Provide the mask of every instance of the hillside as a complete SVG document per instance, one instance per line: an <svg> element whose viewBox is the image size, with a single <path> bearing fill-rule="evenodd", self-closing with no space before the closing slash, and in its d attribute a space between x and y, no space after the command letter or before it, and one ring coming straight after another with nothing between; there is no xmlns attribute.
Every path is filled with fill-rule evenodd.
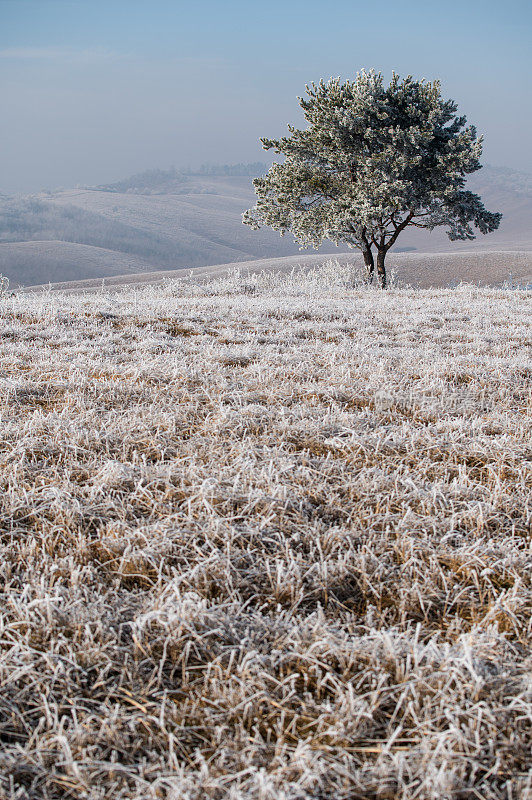
<svg viewBox="0 0 532 800"><path fill-rule="evenodd" d="M308 273L175 283L112 294L21 293L1 296L0 571L2 577L0 685L0 795L18 800L73 798L288 800L531 800L532 637L530 328L532 292L488 289L390 290L352 288L352 270L328 266Z"/></svg>
<svg viewBox="0 0 532 800"><path fill-rule="evenodd" d="M16 284L24 284L26 272L34 275L32 283L50 282L52 270L75 281L95 277L91 252L76 244L116 251L137 263L145 263L147 271L189 268L292 256L301 253L289 235L283 238L269 229L254 231L241 224L241 212L255 203L250 174L245 175L246 165L237 165L239 169L226 167L226 174L184 174L173 171L153 170L105 187L69 190L27 198L0 198L0 260L3 272ZM532 192L530 175L500 168L486 167L470 179L471 188L481 194L489 208L503 211L504 219L498 231L470 242L450 242L444 232L437 230L431 234L418 230L403 232L397 248L424 253L452 253L464 251L532 251ZM29 250L26 263L10 244L24 241L49 241L41 275L37 274ZM332 245L325 245L319 252L323 254L343 252ZM71 242L68 258L62 242ZM110 264L108 275L118 274ZM251 165L254 169L255 175L261 165ZM303 253L304 257L315 252L310 250Z"/></svg>
<svg viewBox="0 0 532 800"><path fill-rule="evenodd" d="M462 251L453 253L393 253L389 255L389 279L396 284L422 288L451 286L464 282L486 285L516 284L525 287L532 285L532 252L500 251ZM264 272L282 276L293 271L310 271L330 262L351 267L360 278L364 275L362 257L355 252L338 255L311 255L303 254L273 259L262 259L201 267L195 269L165 270L115 275L104 280L106 290L120 290L128 286L156 285L165 283L170 280L191 281L210 281L238 271L243 275L258 275ZM92 292L102 290L102 279L100 280L63 281L50 285L54 291L77 292ZM38 291L48 285L27 286L27 291Z"/></svg>
<svg viewBox="0 0 532 800"><path fill-rule="evenodd" d="M69 242L53 241L42 241L17 242L0 244L0 274L7 276L16 276L16 281L11 277L11 285L31 285L39 282L45 274L51 283L69 280L78 263L83 265L83 273L87 279L96 279L101 285L101 279L117 275L129 277L133 274L145 273L153 267L148 262L138 257L114 250Z"/></svg>

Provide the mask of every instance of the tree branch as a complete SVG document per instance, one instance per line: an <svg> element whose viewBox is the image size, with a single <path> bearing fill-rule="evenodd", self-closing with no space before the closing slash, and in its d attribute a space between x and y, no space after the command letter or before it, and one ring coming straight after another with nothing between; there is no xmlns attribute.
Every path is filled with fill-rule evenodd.
<svg viewBox="0 0 532 800"><path fill-rule="evenodd" d="M409 224L411 224L411 221L414 216L414 212L411 210L405 218L397 227L395 231L389 240L387 244L387 250L394 244L398 237L401 231Z"/></svg>

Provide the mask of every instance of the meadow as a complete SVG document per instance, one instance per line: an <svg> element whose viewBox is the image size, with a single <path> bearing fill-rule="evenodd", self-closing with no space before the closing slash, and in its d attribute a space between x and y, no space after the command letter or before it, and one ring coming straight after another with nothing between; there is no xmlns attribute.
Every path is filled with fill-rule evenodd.
<svg viewBox="0 0 532 800"><path fill-rule="evenodd" d="M203 284L185 280L87 295L57 292L3 293L0 299L0 413L0 796L13 800L222 800L526 800L532 797L532 514L531 367L532 291L479 288L378 290L361 286L351 267L329 264L302 274L231 274Z"/></svg>

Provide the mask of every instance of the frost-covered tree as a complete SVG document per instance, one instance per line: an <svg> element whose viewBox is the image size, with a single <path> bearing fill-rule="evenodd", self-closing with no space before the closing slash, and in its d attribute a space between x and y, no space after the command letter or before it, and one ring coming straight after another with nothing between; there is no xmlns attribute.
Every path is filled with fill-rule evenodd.
<svg viewBox="0 0 532 800"><path fill-rule="evenodd" d="M258 200L256 206L243 214L243 222L257 228L265 223L284 235L288 230L301 245L317 247L326 239L361 249L369 281L373 280L375 261L379 285L386 287L385 257L403 230L409 226L432 230L437 226L447 226L450 240L475 239L474 226L485 234L499 227L502 214L487 212L479 196L465 189L466 175L481 168L482 138L463 116L456 116L457 106L453 100L442 100L439 83L394 75L389 85L385 86L382 74L372 70L359 72L355 80L343 82L337 79L306 85L307 98L298 98L309 126L304 131L288 126L290 136L279 139L261 139L264 148L284 156L284 163L274 163L266 175L253 181Z"/></svg>

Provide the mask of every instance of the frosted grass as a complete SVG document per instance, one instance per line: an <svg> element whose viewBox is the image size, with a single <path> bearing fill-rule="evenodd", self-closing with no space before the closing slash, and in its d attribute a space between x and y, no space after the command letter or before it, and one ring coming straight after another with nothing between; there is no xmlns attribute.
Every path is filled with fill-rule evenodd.
<svg viewBox="0 0 532 800"><path fill-rule="evenodd" d="M531 438L531 292L458 287L454 290L367 289L357 274L328 265L310 275L238 275L199 285L187 281L114 294L1 296L0 440L2 608L0 622L0 790L10 800L31 798L296 800L440 800L474 798L519 800L531 797L532 670Z"/></svg>

